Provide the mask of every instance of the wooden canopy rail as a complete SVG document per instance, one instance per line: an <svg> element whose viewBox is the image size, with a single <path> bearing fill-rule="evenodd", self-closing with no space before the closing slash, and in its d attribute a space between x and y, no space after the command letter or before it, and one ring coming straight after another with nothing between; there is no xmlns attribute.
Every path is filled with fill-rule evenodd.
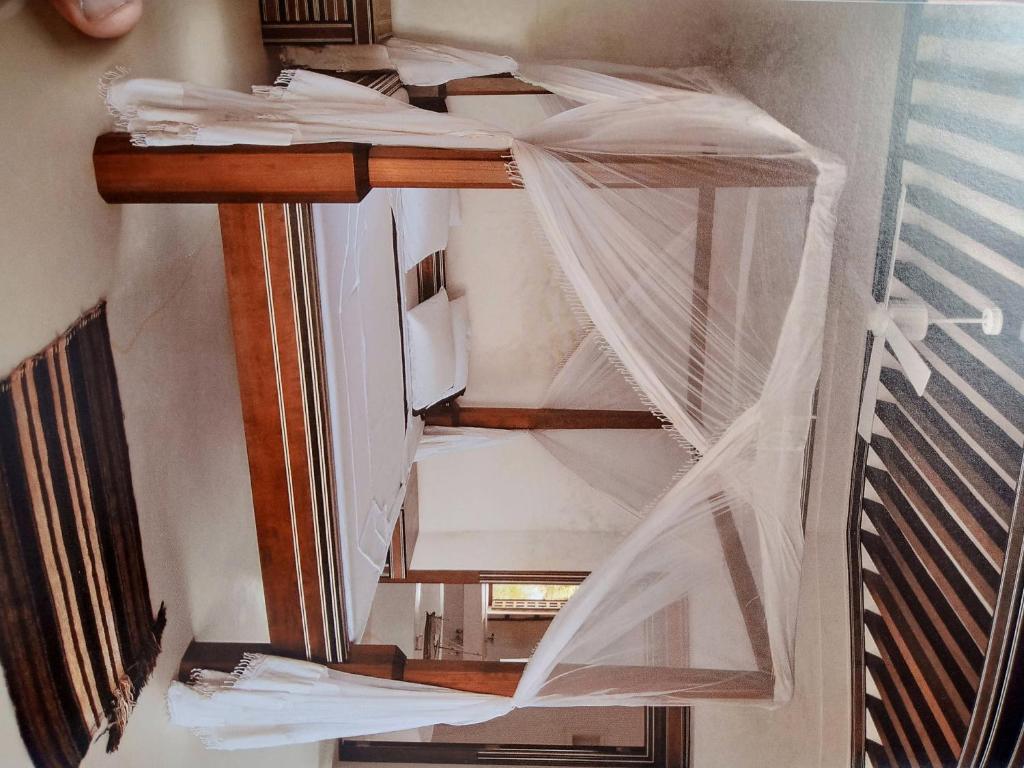
<svg viewBox="0 0 1024 768"><path fill-rule="evenodd" d="M471 661L408 659L396 645L355 645L347 662L324 664L331 669L352 674L444 687L456 690L505 696L514 695L526 665L520 662ZM613 686L607 675L616 673L622 677L618 684L624 689L635 686L638 693L648 689L651 684L663 689L668 685L678 686L679 690L693 689L700 698L728 700L739 699L771 699L774 683L772 675L757 671L705 669L687 669L621 666L598 668L595 674L599 676L598 686ZM293 652L266 644L218 643L192 641L179 665L178 680L188 681L193 669L203 669L230 672L236 668L244 653L259 653L297 658L302 658ZM587 687L588 668L579 668L581 691Z"/></svg>
<svg viewBox="0 0 1024 768"><path fill-rule="evenodd" d="M450 149L374 146L346 143L333 143L284 146L221 146L135 147L126 133L108 133L98 137L92 154L98 191L107 203L240 203L263 202L313 203L359 203L372 188L407 188L516 189L506 170L506 150ZM696 155L679 159L665 174L652 174L652 164L621 159L635 167L644 184L669 188L697 188L712 183L717 187L799 187L812 185L817 174L812 164L789 158L750 158L715 155ZM609 176L608 183L622 185L627 183Z"/></svg>
<svg viewBox="0 0 1024 768"><path fill-rule="evenodd" d="M109 203L220 203L221 227L271 645L192 643L181 664L185 675L194 667L233 670L244 650L317 660L344 671L479 692L512 695L523 671L520 663L407 660L396 647L347 645L340 568L335 545L334 472L323 370L314 245L309 225L309 203L357 203L375 188L512 189L506 151L372 146L348 143L288 146L134 147L128 135L113 133L97 137L93 157L98 192ZM615 158L619 166L629 166L631 181L611 176L592 183L699 189L694 296L698 316L707 313L715 189L727 187L809 187L815 183L816 170L810 162L783 157L755 158L697 155L680 159L665 169L635 158ZM756 662L756 670L621 670L626 677L649 675L697 687L705 698L771 699L774 685L764 613L731 509L715 519ZM462 408L456 414L429 414L428 423L507 428L661 428L661 423L648 412ZM495 76L454 81L428 92L414 90L415 100L443 102L445 96L544 93L511 77ZM699 321L693 329L689 410L700 424L706 338ZM408 571L404 580L485 583L502 575L459 571ZM560 579L561 583L581 580L586 574L532 574Z"/></svg>
<svg viewBox="0 0 1024 768"><path fill-rule="evenodd" d="M566 429L660 429L665 425L655 416L647 411L566 409L546 408L460 407L457 403L451 407L433 408L422 415L427 426L464 427L516 430L549 429L557 430Z"/></svg>

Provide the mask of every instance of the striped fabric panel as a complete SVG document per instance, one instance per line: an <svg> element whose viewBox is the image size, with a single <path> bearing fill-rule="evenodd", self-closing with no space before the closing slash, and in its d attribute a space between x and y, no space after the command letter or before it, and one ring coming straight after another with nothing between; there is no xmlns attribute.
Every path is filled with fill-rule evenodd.
<svg viewBox="0 0 1024 768"><path fill-rule="evenodd" d="M382 41L391 35L391 17L390 0L259 0L263 38L265 44L305 43L310 44L368 44Z"/></svg>
<svg viewBox="0 0 1024 768"><path fill-rule="evenodd" d="M401 81L397 72L375 72L366 74L354 73L354 82L376 90L387 96L394 96L403 86Z"/></svg>
<svg viewBox="0 0 1024 768"><path fill-rule="evenodd" d="M352 18L351 0L260 0L261 19L264 23L305 22L347 22Z"/></svg>
<svg viewBox="0 0 1024 768"><path fill-rule="evenodd" d="M1019 480L1024 449L1024 135L1024 15L1018 9L930 7L908 10L902 73L904 95L897 95L884 217L892 228L901 188L905 196L903 220L893 251L891 295L924 300L935 317L978 317L984 307L998 305L1005 315L1003 334L987 337L977 325L934 325L917 347L935 371L924 397L918 397L891 355L883 366L870 446L865 446L857 550L850 560L859 571L863 679L861 683L862 730L857 759L875 767L957 765L975 717L988 653L1005 628L993 629L1009 565L1005 562L1020 493ZM880 274L888 274L885 223L879 244Z"/></svg>
<svg viewBox="0 0 1024 768"><path fill-rule="evenodd" d="M109 729L108 751L115 750L137 695L155 663L164 621L163 608L154 620L142 554L116 377L109 345L104 305L100 305L40 354L25 362L0 386L0 655L24 742L37 766L77 765L94 737L105 728Z"/></svg>

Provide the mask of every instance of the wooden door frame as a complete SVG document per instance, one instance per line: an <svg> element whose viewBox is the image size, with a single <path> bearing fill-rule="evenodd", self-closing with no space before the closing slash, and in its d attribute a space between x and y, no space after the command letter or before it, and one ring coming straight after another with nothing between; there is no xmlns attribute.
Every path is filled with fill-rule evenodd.
<svg viewBox="0 0 1024 768"><path fill-rule="evenodd" d="M644 745L635 747L609 746L564 746L536 744L502 744L435 742L398 742L352 739L339 739L338 758L344 762L433 763L467 765L519 765L562 766L568 764L585 768L690 768L690 708L646 707L644 711Z"/></svg>

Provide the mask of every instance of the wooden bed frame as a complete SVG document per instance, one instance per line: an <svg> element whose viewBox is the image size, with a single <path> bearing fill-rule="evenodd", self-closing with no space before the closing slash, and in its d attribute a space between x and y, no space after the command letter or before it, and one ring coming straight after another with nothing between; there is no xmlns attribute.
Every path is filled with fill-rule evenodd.
<svg viewBox="0 0 1024 768"><path fill-rule="evenodd" d="M270 645L193 642L181 664L184 678L195 667L231 670L246 649L315 660L346 671L479 692L512 695L524 665L496 662L406 659L398 647L348 644L337 539L334 481L310 207L311 203L357 203L372 189L414 187L512 190L503 151L388 147L343 143L274 147L250 146L137 148L126 135L114 133L98 137L93 155L98 191L108 203L218 203L270 640ZM762 159L701 155L685 159L648 184L699 189L695 304L706 308L711 264L711 243L715 187L812 187L818 174L811 163L790 158ZM630 675L640 674L705 688L707 698L772 699L774 684L765 616L732 514L717 515L718 530L758 668L744 672L709 669L622 669ZM454 408L427 414L428 423L520 428L659 428L651 415L626 412ZM442 110L444 96L543 93L508 76L458 79L436 89L412 89L412 102ZM416 575L461 582L492 580L487 573L441 571ZM702 383L695 372L688 409L699 420ZM707 342L698 323L691 339L699 359ZM578 581L584 574L561 574Z"/></svg>

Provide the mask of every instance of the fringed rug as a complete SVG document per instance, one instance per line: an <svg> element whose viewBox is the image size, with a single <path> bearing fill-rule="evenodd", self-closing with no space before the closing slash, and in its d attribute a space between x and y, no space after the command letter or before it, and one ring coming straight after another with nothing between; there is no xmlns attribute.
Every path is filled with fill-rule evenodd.
<svg viewBox="0 0 1024 768"><path fill-rule="evenodd" d="M104 304L98 305L42 352L21 364L0 386L0 656L23 740L36 766L77 766L94 738L107 732L107 751L116 749L137 696L155 665L165 620L163 605L154 619L145 572L116 375L111 352Z"/></svg>

